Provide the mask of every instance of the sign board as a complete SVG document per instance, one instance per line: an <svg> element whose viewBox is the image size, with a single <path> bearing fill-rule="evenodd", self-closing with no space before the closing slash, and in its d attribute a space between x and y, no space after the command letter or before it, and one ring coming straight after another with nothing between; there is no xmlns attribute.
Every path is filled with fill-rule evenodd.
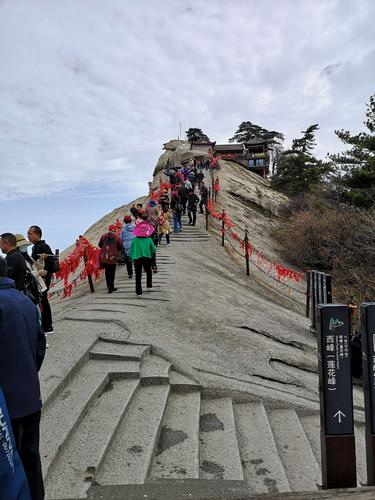
<svg viewBox="0 0 375 500"><path fill-rule="evenodd" d="M362 363L363 371L363 380L365 411L365 425L366 447L367 486L375 486L375 303L363 303L360 308L361 318Z"/></svg>
<svg viewBox="0 0 375 500"><path fill-rule="evenodd" d="M321 425L324 435L350 435L354 433L353 422L353 408L350 347L350 332L349 311L347 305L327 304L319 304L316 309L319 357L320 402L321 408Z"/></svg>
<svg viewBox="0 0 375 500"><path fill-rule="evenodd" d="M361 330L362 350L363 380L365 396L366 418L366 424L369 424L371 434L375 434L375 303L363 303L360 310L361 314Z"/></svg>

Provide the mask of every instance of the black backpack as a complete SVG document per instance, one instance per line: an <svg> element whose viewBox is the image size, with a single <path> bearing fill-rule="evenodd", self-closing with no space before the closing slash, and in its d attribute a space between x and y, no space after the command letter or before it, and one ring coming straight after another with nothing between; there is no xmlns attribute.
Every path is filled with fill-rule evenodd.
<svg viewBox="0 0 375 500"><path fill-rule="evenodd" d="M40 304L42 298L42 294L41 289L36 278L32 273L28 266L26 269L26 273L24 291L25 295L36 305Z"/></svg>
<svg viewBox="0 0 375 500"><path fill-rule="evenodd" d="M57 273L60 269L59 260L59 250L56 250L53 259L54 257L53 273Z"/></svg>

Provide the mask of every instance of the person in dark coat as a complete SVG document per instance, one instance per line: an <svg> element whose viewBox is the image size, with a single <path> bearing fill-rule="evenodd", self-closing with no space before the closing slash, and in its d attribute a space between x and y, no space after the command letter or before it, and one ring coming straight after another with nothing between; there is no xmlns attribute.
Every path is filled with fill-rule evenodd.
<svg viewBox="0 0 375 500"><path fill-rule="evenodd" d="M200 192L200 201L199 205L200 213L203 213L203 207L207 207L206 208L207 211L208 197L208 189L202 181Z"/></svg>
<svg viewBox="0 0 375 500"><path fill-rule="evenodd" d="M25 289L26 267L26 263L24 258L20 252L17 247L17 243L15 235L11 233L3 233L0 238L0 248L2 252L6 254L7 272L7 276L15 281L16 288L23 293Z"/></svg>
<svg viewBox="0 0 375 500"><path fill-rule="evenodd" d="M197 207L199 200L198 196L195 194L193 190L190 190L188 194L187 201L187 209L189 220L189 224L195 226L196 222L197 211Z"/></svg>
<svg viewBox="0 0 375 500"><path fill-rule="evenodd" d="M6 261L0 257L0 382L8 409L18 452L22 461L29 484L32 500L44 500L44 490L39 448L39 433L41 410L42 405L38 372L44 359L46 344L45 336L39 322L37 309L30 299L16 289L14 281L6 277Z"/></svg>
<svg viewBox="0 0 375 500"><path fill-rule="evenodd" d="M120 254L123 250L123 244L121 238L117 235L116 230L117 229L115 225L110 225L107 232L101 236L98 245L100 249L100 263L105 272L106 283L109 294L118 290L114 285L115 279L116 268Z"/></svg>
<svg viewBox="0 0 375 500"><path fill-rule="evenodd" d="M42 312L42 326L45 334L54 333L51 308L48 299L48 293L55 265L54 257L50 246L42 239L42 231L40 227L33 225L29 229L27 233L28 240L33 243L32 254L33 261L37 261L41 255L45 255L44 266L44 270L48 272L43 278L47 287L42 296L41 306Z"/></svg>

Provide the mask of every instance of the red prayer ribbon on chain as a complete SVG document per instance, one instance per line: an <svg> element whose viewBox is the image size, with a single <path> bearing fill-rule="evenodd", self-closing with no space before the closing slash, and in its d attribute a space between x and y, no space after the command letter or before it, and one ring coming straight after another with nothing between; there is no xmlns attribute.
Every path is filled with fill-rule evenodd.
<svg viewBox="0 0 375 500"><path fill-rule="evenodd" d="M241 248L244 253L247 252L250 257L255 253L258 267L263 267L268 266L266 271L269 275L273 270L276 272L278 281L281 281L285 279L293 280L297 283L305 279L304 273L292 270L280 264L277 264L273 262L261 252L255 249L250 242L247 243L247 247L245 250L245 241L234 231L228 231L228 233L233 239L241 244ZM208 202L207 207L208 212L217 220L224 220L224 229L220 230L222 234L225 234L225 228L230 229L236 226L228 216L225 211L221 214L214 209L215 205L214 201L211 198Z"/></svg>

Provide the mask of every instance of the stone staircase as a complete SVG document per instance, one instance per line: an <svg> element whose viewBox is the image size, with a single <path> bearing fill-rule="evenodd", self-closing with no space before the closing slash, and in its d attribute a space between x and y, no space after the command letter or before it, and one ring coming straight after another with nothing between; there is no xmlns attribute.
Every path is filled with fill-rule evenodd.
<svg viewBox="0 0 375 500"><path fill-rule="evenodd" d="M314 499L320 482L320 430L319 415L282 401L263 400L258 396L245 403L240 395L227 394L220 398L214 387L201 386L193 369L183 369L168 357L168 353L146 342L141 344L128 341L125 318L161 307L169 302L164 285L166 277L164 267L174 265L165 246L157 251L160 273L155 276L156 295L151 294L139 299L134 298L134 284L125 277L116 279L121 295L109 297L99 289L88 304L74 306L59 327L58 347L46 362L46 373L41 377L44 403L41 425L41 454L47 500L89 498L93 500L148 499L170 500L184 498L252 498L258 495L276 495L283 492L295 492L292 498L306 498L307 490ZM363 425L356 425L357 464L359 484L366 482ZM208 237L202 229L185 226L183 232L173 236L173 244L199 243Z"/></svg>
<svg viewBox="0 0 375 500"><path fill-rule="evenodd" d="M48 499L85 498L90 485L133 485L162 480L206 480L243 482L255 494L314 490L320 481L319 458L319 423L317 415L300 415L293 409L268 409L260 402L240 404L230 398L211 399L193 379L176 371L170 362L154 354L151 346L131 344L102 335L88 351L85 362L72 373L68 373L48 398L43 411L41 429L42 436L41 451ZM357 428L357 446L363 454L363 429ZM358 468L363 475L363 464Z"/></svg>

